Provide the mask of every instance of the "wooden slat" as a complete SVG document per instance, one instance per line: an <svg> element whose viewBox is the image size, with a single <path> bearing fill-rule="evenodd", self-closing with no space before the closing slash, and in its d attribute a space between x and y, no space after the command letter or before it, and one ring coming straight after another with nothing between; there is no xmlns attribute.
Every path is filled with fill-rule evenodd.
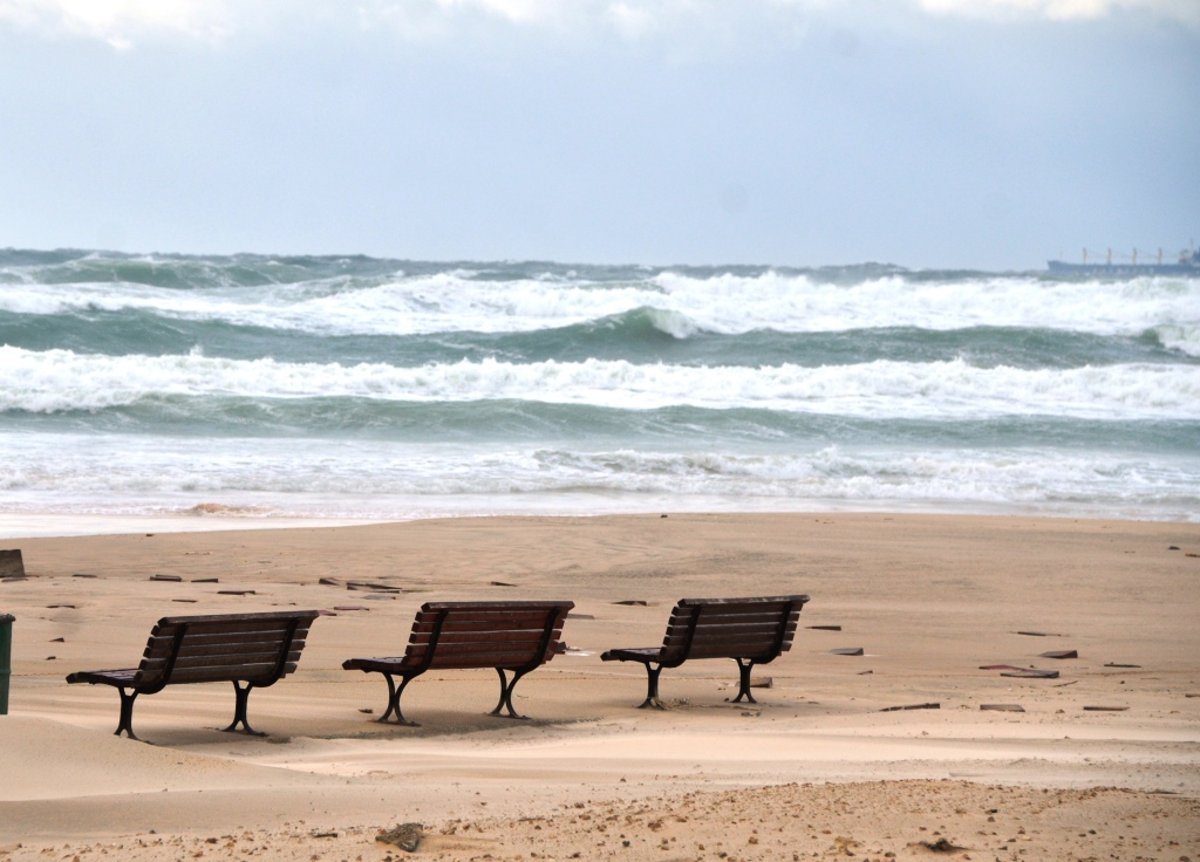
<svg viewBox="0 0 1200 862"><path fill-rule="evenodd" d="M221 675L212 673L206 669L184 669L173 672L170 679L170 684L181 684L230 681L252 681L273 678L277 667L277 663L247 664L233 672ZM289 663L284 670L284 675L294 672L297 664Z"/></svg>
<svg viewBox="0 0 1200 862"><path fill-rule="evenodd" d="M420 610L432 610L437 611L449 609L456 611L496 611L511 610L524 611L532 609L550 610L555 609L566 611L574 607L574 603L570 601L538 600L531 601L474 601L452 602L426 602Z"/></svg>
<svg viewBox="0 0 1200 862"><path fill-rule="evenodd" d="M489 654L485 656L469 655L436 655L431 667L437 669L500 668L519 668L527 665L535 659L527 651L510 654L500 653ZM542 662L550 661L552 654L548 654L542 658Z"/></svg>
<svg viewBox="0 0 1200 862"><path fill-rule="evenodd" d="M496 643L500 642L523 643L538 643L546 636L544 628L529 630L512 630L484 631L478 630L441 632L437 639L437 644L470 643ZM427 633L414 633L409 641L415 646L432 643L432 635ZM552 632L552 639L557 639L559 632Z"/></svg>
<svg viewBox="0 0 1200 862"><path fill-rule="evenodd" d="M260 621L290 621L297 618L302 624L306 622L311 623L319 614L318 610L302 610L293 611L282 611L258 612L239 614L218 614L175 616L165 617L159 620L159 625L191 624L218 625L234 624Z"/></svg>
<svg viewBox="0 0 1200 862"><path fill-rule="evenodd" d="M796 595L760 597L696 598L686 598L679 601L677 605L683 607L704 606L714 606L763 603L796 603L803 605L809 601L809 596L801 594Z"/></svg>
<svg viewBox="0 0 1200 862"><path fill-rule="evenodd" d="M281 651L278 649L269 651L228 652L216 654L180 656L176 658L174 666L175 670L186 667L194 669L206 667L216 668L223 667L237 667L243 664L273 662L278 663L281 657ZM148 673L161 671L166 665L166 661L156 661L144 663L141 669ZM296 649L288 652L286 656L288 661L297 662L301 651Z"/></svg>
<svg viewBox="0 0 1200 862"><path fill-rule="evenodd" d="M528 620L467 620L454 616L448 617L440 629L443 635L449 632L465 632L544 631L547 621L545 614ZM439 629L435 623L414 623L412 633L428 634Z"/></svg>
<svg viewBox="0 0 1200 862"><path fill-rule="evenodd" d="M226 633L218 635L194 634L189 631L183 641L187 648L197 648L231 646L257 646L267 644L283 644L287 639L287 631L261 632L252 633L244 637ZM174 637L156 637L149 638L145 653L157 655L169 652L175 641ZM302 634L291 641L303 644L306 639Z"/></svg>

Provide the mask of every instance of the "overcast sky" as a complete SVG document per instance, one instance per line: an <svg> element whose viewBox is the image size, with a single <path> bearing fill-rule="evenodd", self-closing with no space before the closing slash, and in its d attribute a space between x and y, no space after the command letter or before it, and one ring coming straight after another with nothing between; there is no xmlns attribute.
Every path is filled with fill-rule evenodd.
<svg viewBox="0 0 1200 862"><path fill-rule="evenodd" d="M1173 255L1200 235L1200 0L0 0L0 246L194 252L355 253L418 259L549 259L572 262L824 264L884 261L917 268L1041 269L1047 257L1079 258L1081 248Z"/></svg>

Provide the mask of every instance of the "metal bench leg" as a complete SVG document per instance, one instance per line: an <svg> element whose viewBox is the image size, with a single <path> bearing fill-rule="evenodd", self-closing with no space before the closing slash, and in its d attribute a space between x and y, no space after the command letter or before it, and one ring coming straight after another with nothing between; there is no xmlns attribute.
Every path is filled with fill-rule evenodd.
<svg viewBox="0 0 1200 862"><path fill-rule="evenodd" d="M390 716L394 715L396 724L415 727L420 724L403 718L400 707L400 700L404 690L414 676L403 676L400 686L396 686L392 673L383 673L388 686L388 706L383 714L377 721L387 723Z"/></svg>
<svg viewBox="0 0 1200 862"><path fill-rule="evenodd" d="M495 668L500 678L501 688L500 698L496 706L489 714L495 716L507 717L517 719L528 719L528 717L518 714L515 710L512 703L512 693L517 681L528 671L515 671L510 682L507 678L503 668ZM507 716L501 716L502 709L507 709Z"/></svg>
<svg viewBox="0 0 1200 862"><path fill-rule="evenodd" d="M739 692L732 702L741 702L744 698L750 703L757 703L750 690L750 682L751 670L754 665L754 660L745 661L739 658L735 660L739 667Z"/></svg>
<svg viewBox="0 0 1200 862"><path fill-rule="evenodd" d="M119 688L120 702L120 713L118 726L114 734L119 736L124 731L130 739L139 740L132 729L132 714L134 702L139 693L137 690L128 690L124 688Z"/></svg>
<svg viewBox="0 0 1200 862"><path fill-rule="evenodd" d="M648 675L648 689L647 696L644 702L639 705L638 708L653 708L661 710L665 710L666 708L659 698L658 685L659 676L662 669L662 664L652 668L648 661L645 665Z"/></svg>
<svg viewBox="0 0 1200 862"><path fill-rule="evenodd" d="M253 683L247 683L244 687L239 685L237 681L233 681L235 692L235 715L231 724L222 731L233 732L240 723L245 733L255 736L266 736L266 733L257 731L251 728L247 719L247 709L249 692L253 687Z"/></svg>

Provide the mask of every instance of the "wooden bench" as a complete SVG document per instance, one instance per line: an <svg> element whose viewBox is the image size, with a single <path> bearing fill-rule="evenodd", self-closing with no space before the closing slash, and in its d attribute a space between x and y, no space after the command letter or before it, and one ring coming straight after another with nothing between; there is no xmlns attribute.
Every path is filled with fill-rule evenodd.
<svg viewBox="0 0 1200 862"><path fill-rule="evenodd" d="M735 660L739 667L739 690L734 702L756 702L750 691L750 674L753 666L768 663L790 648L801 610L810 597L804 595L790 596L700 599L682 599L673 608L661 647L626 648L612 649L601 654L602 661L636 661L645 665L648 675L648 691L646 699L639 707L665 708L659 699L658 678L663 668L674 668L691 659L728 658Z"/></svg>
<svg viewBox="0 0 1200 862"><path fill-rule="evenodd" d="M132 727L133 704L138 695L158 693L168 685L231 681L235 690L235 717L225 731L233 731L240 724L247 734L264 735L252 729L247 720L247 705L250 689L269 686L295 670L311 624L318 615L316 610L240 614L164 617L154 625L138 668L74 672L66 677L68 683L106 684L117 688L121 697L120 716L116 734L126 733L129 738L137 739Z"/></svg>
<svg viewBox="0 0 1200 862"><path fill-rule="evenodd" d="M377 721L386 722L392 715L398 724L415 725L403 717L399 703L404 690L411 680L430 669L494 668L499 675L501 687L499 702L490 714L499 716L504 708L510 718L521 718L512 705L512 693L518 680L564 649L559 639L566 615L575 605L569 601L506 602L433 602L422 605L415 617L405 655L397 657L355 658L343 662L343 669L383 673L389 692L387 709ZM402 678L398 687L394 680L396 676ZM514 674L510 681L505 672Z"/></svg>

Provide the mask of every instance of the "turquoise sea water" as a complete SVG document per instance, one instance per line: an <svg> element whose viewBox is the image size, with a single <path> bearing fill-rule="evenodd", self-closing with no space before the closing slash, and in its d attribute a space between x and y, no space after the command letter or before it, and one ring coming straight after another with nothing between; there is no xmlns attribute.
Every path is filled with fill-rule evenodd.
<svg viewBox="0 0 1200 862"><path fill-rule="evenodd" d="M215 513L243 518L395 519L450 514L713 510L910 510L1200 520L1200 280L1174 277L1097 281L1024 273L913 271L878 265L827 268L587 266L538 262L434 263L354 257L188 256L0 249L0 517Z"/></svg>

